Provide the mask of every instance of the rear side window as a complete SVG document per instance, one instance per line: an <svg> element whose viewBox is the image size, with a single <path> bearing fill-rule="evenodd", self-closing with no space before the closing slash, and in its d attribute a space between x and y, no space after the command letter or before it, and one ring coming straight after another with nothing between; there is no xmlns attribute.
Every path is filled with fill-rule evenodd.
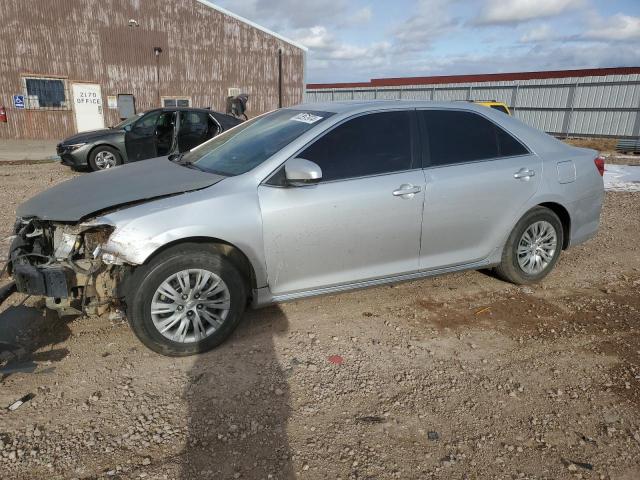
<svg viewBox="0 0 640 480"><path fill-rule="evenodd" d="M496 126L496 130L498 138L498 142L501 156L510 156L523 155L528 153L527 149L516 139L508 133L502 129Z"/></svg>
<svg viewBox="0 0 640 480"><path fill-rule="evenodd" d="M439 110L424 110L419 112L426 130L429 155L429 164L433 166L470 162L505 156L521 155L528 153L525 147L508 133L490 121L481 116L471 112Z"/></svg>
<svg viewBox="0 0 640 480"><path fill-rule="evenodd" d="M304 150L297 156L317 163L322 168L323 180L338 180L407 170L411 168L412 153L411 140L411 113L406 111L394 111L368 114L349 120L329 132Z"/></svg>
<svg viewBox="0 0 640 480"><path fill-rule="evenodd" d="M196 131L204 133L208 127L209 116L203 112L185 111L181 113L181 129L184 129L186 131Z"/></svg>

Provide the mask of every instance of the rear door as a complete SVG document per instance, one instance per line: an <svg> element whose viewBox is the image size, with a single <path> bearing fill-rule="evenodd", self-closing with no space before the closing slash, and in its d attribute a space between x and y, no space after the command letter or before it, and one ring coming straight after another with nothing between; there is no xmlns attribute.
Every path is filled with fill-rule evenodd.
<svg viewBox="0 0 640 480"><path fill-rule="evenodd" d="M515 224L522 209L538 188L542 174L542 161L514 137L487 118L475 112L458 110L419 110L418 115L421 121L425 163L426 189L420 260L421 269L430 269L476 262L486 258L497 248L501 246Z"/></svg>
<svg viewBox="0 0 640 480"><path fill-rule="evenodd" d="M180 116L179 129L177 137L179 152L185 152L213 137L216 131L212 127L213 121L208 113L196 111L179 111Z"/></svg>
<svg viewBox="0 0 640 480"><path fill-rule="evenodd" d="M318 163L324 175L319 184L302 187L287 187L281 170L258 189L261 210L269 286L273 294L281 295L417 271L420 240L420 230L424 190L424 176L412 142L412 130L416 130L414 112L395 111L366 114L347 120L319 138L297 156Z"/></svg>

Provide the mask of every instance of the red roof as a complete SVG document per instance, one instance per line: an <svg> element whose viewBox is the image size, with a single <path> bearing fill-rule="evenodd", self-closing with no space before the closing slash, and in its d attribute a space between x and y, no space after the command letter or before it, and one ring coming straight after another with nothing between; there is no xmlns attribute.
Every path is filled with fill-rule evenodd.
<svg viewBox="0 0 640 480"><path fill-rule="evenodd" d="M417 85L445 84L456 83L489 82L521 80L596 76L640 74L640 67L615 67L613 68L606 68L550 71L523 72L485 74L433 76L427 77L409 77L373 79L367 82L307 84L307 89L347 88L366 87L375 87Z"/></svg>

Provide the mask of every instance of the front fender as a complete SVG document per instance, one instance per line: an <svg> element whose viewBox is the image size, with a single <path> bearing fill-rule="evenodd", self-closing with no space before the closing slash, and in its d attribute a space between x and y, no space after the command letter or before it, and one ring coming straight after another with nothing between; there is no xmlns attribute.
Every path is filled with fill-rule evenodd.
<svg viewBox="0 0 640 480"><path fill-rule="evenodd" d="M136 265L140 265L144 263L157 251L167 245L180 241L186 241L196 238L203 238L202 232L207 231L208 225L193 225L188 227L182 227L164 231L156 235L150 236L143 231L124 228L115 231L106 243L102 245L101 251L110 253L116 256L117 259L125 263ZM229 242L221 238L207 237L214 241L218 241Z"/></svg>
<svg viewBox="0 0 640 480"><path fill-rule="evenodd" d="M113 225L115 229L109 238L101 247L101 251L112 254L119 262L135 265L142 265L158 250L177 241L188 241L205 238L230 244L242 252L250 262L254 271L258 288L266 285L266 267L264 256L261 213L255 188L241 188L237 185L241 181L230 178L213 187L148 202L105 215L94 222Z"/></svg>

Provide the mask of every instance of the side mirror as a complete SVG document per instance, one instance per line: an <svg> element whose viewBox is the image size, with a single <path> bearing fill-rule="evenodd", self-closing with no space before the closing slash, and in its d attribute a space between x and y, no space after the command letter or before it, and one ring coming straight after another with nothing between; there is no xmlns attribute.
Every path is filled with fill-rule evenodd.
<svg viewBox="0 0 640 480"><path fill-rule="evenodd" d="M295 158L285 162L285 174L288 184L292 186L303 186L318 183L322 178L322 169L315 163L302 158Z"/></svg>
<svg viewBox="0 0 640 480"><path fill-rule="evenodd" d="M126 125L125 124L124 129L126 132L130 132L132 130L132 126L129 124L130 125Z"/></svg>

